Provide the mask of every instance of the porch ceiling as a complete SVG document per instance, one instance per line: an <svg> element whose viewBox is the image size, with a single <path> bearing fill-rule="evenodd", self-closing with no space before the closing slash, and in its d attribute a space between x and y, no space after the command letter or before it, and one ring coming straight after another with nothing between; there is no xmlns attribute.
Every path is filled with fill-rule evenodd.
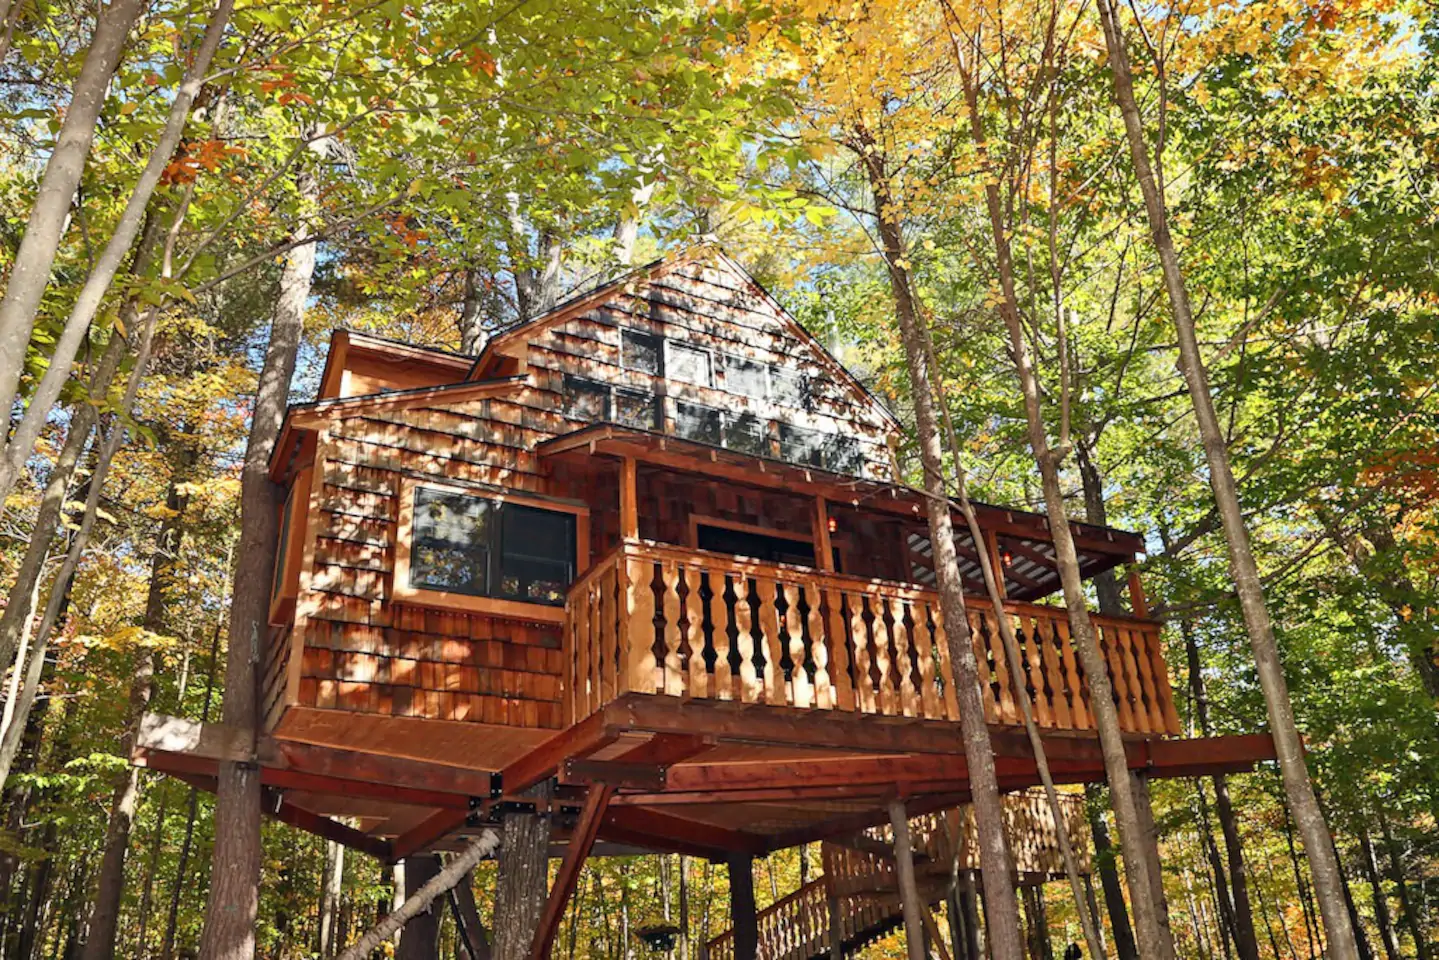
<svg viewBox="0 0 1439 960"><path fill-rule="evenodd" d="M582 468L624 458L750 487L816 496L857 509L897 515L924 526L924 492L903 484L836 474L820 469L738 452L661 433L614 424L596 424L541 443L537 449L542 460ZM1041 514L971 501L982 529L996 533L1004 560L1008 597L1033 601L1058 591L1060 584L1048 518ZM1070 521L1082 574L1086 579L1129 562L1146 549L1141 535L1109 527ZM955 501L953 510L959 534L961 572L971 587L982 582L976 549ZM922 557L932 555L926 533L920 528L910 536L910 547ZM916 571L915 582L933 585L932 571Z"/></svg>

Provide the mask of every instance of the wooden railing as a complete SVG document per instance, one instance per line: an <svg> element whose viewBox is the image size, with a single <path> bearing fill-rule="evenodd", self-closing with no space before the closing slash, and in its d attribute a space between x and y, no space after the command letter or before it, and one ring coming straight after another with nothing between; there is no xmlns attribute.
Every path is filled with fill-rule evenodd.
<svg viewBox="0 0 1439 960"><path fill-rule="evenodd" d="M876 852L826 841L820 848L824 874L756 914L758 939L757 960L807 960L828 955L833 910L847 954L899 924L900 917L893 857L877 851L892 848L892 834L887 826L864 831ZM972 809L966 806L911 818L909 823L918 884L925 899L938 899L948 888L956 861L960 870L978 869ZM1020 884L1041 882L1064 875L1056 824L1046 797L1037 789L1004 797L1005 828ZM1065 824L1079 860L1080 874L1090 873L1089 843L1082 796L1063 793L1061 800ZM706 943L706 960L733 960L733 931L726 931Z"/></svg>
<svg viewBox="0 0 1439 960"><path fill-rule="evenodd" d="M912 585L852 577L648 542L627 542L592 567L569 591L565 629L566 707L570 722L581 720L621 694L634 692L940 720L958 720L952 668L936 592ZM1009 601L1004 608L1016 630L1024 660L1024 680L1041 727L1089 730L1094 725L1087 684L1071 643L1064 609ZM1123 729L1153 735L1180 733L1160 644L1158 623L1095 615ZM1014 725L1021 721L991 604L980 597L966 600L989 722Z"/></svg>

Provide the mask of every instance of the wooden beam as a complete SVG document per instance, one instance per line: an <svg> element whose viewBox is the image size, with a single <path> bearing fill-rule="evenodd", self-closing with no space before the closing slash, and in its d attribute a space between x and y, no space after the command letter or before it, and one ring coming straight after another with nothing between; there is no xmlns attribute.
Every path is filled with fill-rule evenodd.
<svg viewBox="0 0 1439 960"><path fill-rule="evenodd" d="M637 807L617 807L612 804L605 817L604 831L608 836L613 832L630 838L647 837L671 843L685 843L708 851L710 856L727 851L738 851L756 854L764 852L766 848L765 839L759 835L733 830L656 811Z"/></svg>
<svg viewBox="0 0 1439 960"><path fill-rule="evenodd" d="M281 739L277 740L279 754L290 769L348 780L359 780L475 797L488 797L490 790L490 774L485 771L419 760L392 757L365 752L314 745Z"/></svg>
<svg viewBox="0 0 1439 960"><path fill-rule="evenodd" d="M274 802L279 795L273 793L270 801L263 805L275 818L305 831L384 860L391 859L391 845L385 841L369 835L330 818L310 812L281 799Z"/></svg>
<svg viewBox="0 0 1439 960"><path fill-rule="evenodd" d="M555 936L569 900L578 881L580 871L595 841L602 819L616 788L611 784L601 783L592 787L587 797L536 929L530 952L530 960L548 960Z"/></svg>
<svg viewBox="0 0 1439 960"><path fill-rule="evenodd" d="M264 736L257 742L252 732L221 723L204 723L184 718L154 713L147 713L142 716L134 744L134 751L160 751L185 754L218 761L249 762L273 760L275 755L274 741Z"/></svg>
<svg viewBox="0 0 1439 960"><path fill-rule="evenodd" d="M518 793L553 775L564 760L573 757L583 757L618 739L622 730L606 724L606 710L601 710L575 725L559 732L503 769L501 779L504 791L508 794Z"/></svg>
<svg viewBox="0 0 1439 960"><path fill-rule="evenodd" d="M558 776L561 783L571 785L592 785L602 783L618 787L648 791L658 791L664 788L666 772L664 767L652 764L569 758L560 765Z"/></svg>
<svg viewBox="0 0 1439 960"><path fill-rule="evenodd" d="M402 860L413 854L430 848L452 832L465 825L469 815L469 810L442 809L398 837L391 844L388 858L391 862Z"/></svg>

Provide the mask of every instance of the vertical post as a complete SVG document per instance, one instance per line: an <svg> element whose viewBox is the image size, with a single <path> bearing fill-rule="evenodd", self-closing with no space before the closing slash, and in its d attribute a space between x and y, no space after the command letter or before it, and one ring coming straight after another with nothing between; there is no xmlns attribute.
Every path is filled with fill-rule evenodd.
<svg viewBox="0 0 1439 960"><path fill-rule="evenodd" d="M1144 619L1149 617L1149 611L1147 600L1142 585L1137 566L1132 564L1128 567L1128 585L1133 615L1137 618Z"/></svg>
<svg viewBox="0 0 1439 960"><path fill-rule="evenodd" d="M833 553L829 526L830 522L826 499L822 495L815 498L814 527L813 539L816 556L816 568L829 572L834 572Z"/></svg>
<svg viewBox="0 0 1439 960"><path fill-rule="evenodd" d="M622 462L620 472L620 535L623 540L638 540L637 475L637 466L634 457L625 457Z"/></svg>
<svg viewBox="0 0 1439 960"><path fill-rule="evenodd" d="M826 878L830 947L829 954L830 960L843 960L843 952L844 930L839 898L831 886L833 878Z"/></svg>
<svg viewBox="0 0 1439 960"><path fill-rule="evenodd" d="M755 960L758 943L757 921L753 882L753 857L746 854L732 854L727 861L730 889L731 924L733 933L733 960Z"/></svg>
<svg viewBox="0 0 1439 960"><path fill-rule="evenodd" d="M919 895L914 867L909 824L903 800L896 799L889 802L889 812L894 838L894 851L897 877L905 928L909 960L926 960L925 932L923 914L925 907Z"/></svg>
<svg viewBox="0 0 1439 960"><path fill-rule="evenodd" d="M1007 598L1006 577L1006 569L1003 559L1003 554L999 546L997 534L991 530L986 530L983 534L985 543L981 545L976 544L976 548L988 551L997 589L1002 600Z"/></svg>

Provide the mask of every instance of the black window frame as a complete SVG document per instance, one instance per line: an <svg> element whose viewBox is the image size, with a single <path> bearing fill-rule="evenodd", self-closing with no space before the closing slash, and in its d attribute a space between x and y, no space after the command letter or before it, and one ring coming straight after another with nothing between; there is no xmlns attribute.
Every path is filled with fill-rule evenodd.
<svg viewBox="0 0 1439 960"><path fill-rule="evenodd" d="M611 385L603 382L571 374L564 374L564 414L571 419L582 420L587 418L576 414L573 405L573 400L578 391L590 391L601 396L603 400L603 410L597 422L609 422L612 416Z"/></svg>
<svg viewBox="0 0 1439 960"><path fill-rule="evenodd" d="M407 493L410 500L409 561L406 577L409 590L452 594L464 597L564 607L566 594L578 574L578 519L574 513L517 502L498 496L417 482ZM422 534L422 501L426 496L433 500L446 499L478 501L485 504L486 521L478 542L463 543L450 537ZM547 521L560 520L563 540L563 556L546 553L529 553L522 547L532 547L539 539L531 535L510 537L506 532L516 516L543 515ZM427 575L422 559L425 541L432 541L436 549L449 549L472 562L481 572L464 585ZM561 577L548 581L519 573L526 565L532 570L548 564L560 569ZM526 595L535 584L554 583L558 585L548 598ZM518 578L520 590L507 590L505 586L508 577Z"/></svg>
<svg viewBox="0 0 1439 960"><path fill-rule="evenodd" d="M620 365L622 369L662 378L665 374L665 357L666 353L665 338L657 334L632 328L621 328ZM649 370L629 363L630 355L627 348L631 340L636 341L648 341L654 350L655 360L655 369Z"/></svg>

